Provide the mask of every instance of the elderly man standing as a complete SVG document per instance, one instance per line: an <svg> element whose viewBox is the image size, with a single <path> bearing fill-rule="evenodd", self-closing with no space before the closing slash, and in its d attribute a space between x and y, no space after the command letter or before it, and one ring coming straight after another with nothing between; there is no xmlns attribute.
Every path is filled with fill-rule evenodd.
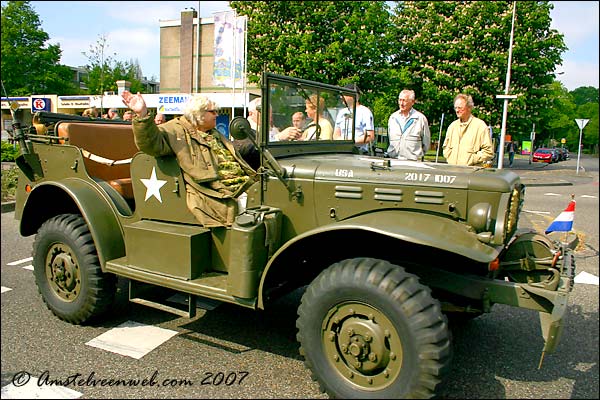
<svg viewBox="0 0 600 400"><path fill-rule="evenodd" d="M399 110L391 114L388 121L388 136L390 141L390 145L387 151L389 157L397 158L403 160L422 161L425 154L430 149L430 132L427 118L420 112L413 108L415 101L415 91L406 89L401 91L398 98Z"/></svg>
<svg viewBox="0 0 600 400"><path fill-rule="evenodd" d="M473 166L484 166L493 159L494 155L493 145L488 128L484 121L471 115L474 104L472 97L464 94L460 94L455 97L454 106L458 119L452 122L448 128L445 140L443 146L443 154L449 164Z"/></svg>

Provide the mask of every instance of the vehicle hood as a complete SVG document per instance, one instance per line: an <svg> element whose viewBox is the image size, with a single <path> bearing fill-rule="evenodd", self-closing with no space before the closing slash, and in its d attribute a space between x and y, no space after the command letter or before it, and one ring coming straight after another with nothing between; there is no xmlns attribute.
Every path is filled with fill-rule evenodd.
<svg viewBox="0 0 600 400"><path fill-rule="evenodd" d="M363 183L431 186L432 187L452 187L458 189L482 190L503 192L510 191L519 180L519 176L510 171L500 169L449 165L444 163L404 161L351 154L340 154L326 155L297 156L279 159L279 162L286 171L287 176L291 179L310 179L328 181L338 181L342 183Z"/></svg>

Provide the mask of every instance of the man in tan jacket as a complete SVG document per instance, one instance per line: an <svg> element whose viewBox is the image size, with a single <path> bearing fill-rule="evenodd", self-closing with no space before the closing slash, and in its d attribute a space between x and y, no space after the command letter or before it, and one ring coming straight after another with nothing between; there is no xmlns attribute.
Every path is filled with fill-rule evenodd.
<svg viewBox="0 0 600 400"><path fill-rule="evenodd" d="M488 128L484 121L471 115L474 104L471 95L459 94L454 98L454 108L457 115L458 119L452 122L448 128L445 140L443 146L443 154L449 164L473 166L485 166L485 163L492 160L494 156L494 152L493 145Z"/></svg>
<svg viewBox="0 0 600 400"><path fill-rule="evenodd" d="M132 124L135 142L140 150L155 157L170 155L175 155L182 170L186 188L188 208L200 223L206 227L231 226L238 211L238 204L236 200L246 189L256 181L256 173L235 150L232 144L215 128L218 109L216 104L203 95L192 95L184 110L184 115L158 126L148 113L146 103L139 92L136 96L125 90L122 95L122 100L136 115Z"/></svg>

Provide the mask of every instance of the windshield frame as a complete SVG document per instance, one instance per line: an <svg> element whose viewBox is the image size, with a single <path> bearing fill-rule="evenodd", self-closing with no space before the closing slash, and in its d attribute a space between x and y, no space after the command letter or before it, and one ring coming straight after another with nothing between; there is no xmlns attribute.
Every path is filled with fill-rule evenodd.
<svg viewBox="0 0 600 400"><path fill-rule="evenodd" d="M263 148L268 149L276 158L304 154L331 153L351 153L356 152L355 139L355 118L352 118L352 138L350 139L297 141L269 141L269 132L271 125L271 114L275 103L273 95L274 89L279 86L285 86L297 88L299 92L303 92L306 96L302 95L306 100L308 92L328 92L339 96L341 104L348 106L342 96L348 96L354 98L351 114L356 116L356 104L358 96L357 90L298 78L288 77L264 71L261 82L262 98L261 104L260 123L257 134L258 144ZM262 112L262 110L270 110L270 112ZM335 131L335 118L333 126Z"/></svg>

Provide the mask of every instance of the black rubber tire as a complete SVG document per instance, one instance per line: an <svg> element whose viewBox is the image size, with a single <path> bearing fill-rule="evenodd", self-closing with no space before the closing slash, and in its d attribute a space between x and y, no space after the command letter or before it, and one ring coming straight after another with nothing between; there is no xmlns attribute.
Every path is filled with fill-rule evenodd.
<svg viewBox="0 0 600 400"><path fill-rule="evenodd" d="M85 221L80 215L72 214L64 214L49 219L41 226L36 235L33 246L33 260L35 280L39 291L47 307L60 319L75 324L82 324L105 312L113 302L116 289L116 276L102 272L93 239Z"/></svg>
<svg viewBox="0 0 600 400"><path fill-rule="evenodd" d="M341 261L324 270L308 287L299 306L297 324L300 353L305 359L305 364L312 373L312 379L319 383L321 391L334 398L429 398L434 396L436 388L449 367L452 354L450 333L446 318L442 313L439 302L432 297L429 288L419 283L416 276L407 272L401 267L385 261L367 258L359 258Z"/></svg>

